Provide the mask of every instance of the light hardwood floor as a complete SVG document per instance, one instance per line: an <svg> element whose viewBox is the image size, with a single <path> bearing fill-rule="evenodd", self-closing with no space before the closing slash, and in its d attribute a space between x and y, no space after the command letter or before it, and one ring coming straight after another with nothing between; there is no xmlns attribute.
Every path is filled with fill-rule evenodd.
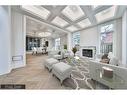
<svg viewBox="0 0 127 95"><path fill-rule="evenodd" d="M26 89L66 89L66 87L60 85L60 84L59 80L55 77L53 77L51 73L45 68L43 64L45 58L46 60L47 56L45 55L35 55L27 54L27 63L26 67L19 68L14 70L12 70L12 72L8 74L0 76L0 84L24 84L26 85Z"/></svg>

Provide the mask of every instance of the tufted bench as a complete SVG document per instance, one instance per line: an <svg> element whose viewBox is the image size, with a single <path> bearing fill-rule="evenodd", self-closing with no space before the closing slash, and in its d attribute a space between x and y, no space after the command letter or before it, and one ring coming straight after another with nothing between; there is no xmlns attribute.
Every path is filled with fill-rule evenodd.
<svg viewBox="0 0 127 95"><path fill-rule="evenodd" d="M59 62L61 63L54 64L52 68L52 72L54 76L55 75L58 79L59 77L61 84L61 86L64 79L65 81L65 79L70 77L71 75L72 67L69 65L63 62Z"/></svg>
<svg viewBox="0 0 127 95"><path fill-rule="evenodd" d="M47 67L49 70L50 72L52 69L53 64L55 64L59 62L59 61L53 58L50 58L46 59L44 64L46 68Z"/></svg>

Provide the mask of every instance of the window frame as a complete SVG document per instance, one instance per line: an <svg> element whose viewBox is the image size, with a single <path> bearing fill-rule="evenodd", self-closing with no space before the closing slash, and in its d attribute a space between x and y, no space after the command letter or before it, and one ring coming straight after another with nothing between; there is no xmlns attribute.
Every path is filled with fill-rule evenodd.
<svg viewBox="0 0 127 95"><path fill-rule="evenodd" d="M72 33L72 46L74 47L76 45L80 45L80 39L80 31L79 31ZM78 42L74 41L74 38L76 40L79 40L79 42L77 41ZM78 38L79 38L79 39L77 39L77 37L75 37L73 36L79 36ZM77 35L77 34L78 34L79 35ZM76 43L75 44L75 42L76 42Z"/></svg>
<svg viewBox="0 0 127 95"><path fill-rule="evenodd" d="M98 32L99 36L99 53L101 54L102 53L101 50L101 34L105 34L103 33L101 33L101 28L104 26L108 25L113 24L112 39L112 53L114 50L113 51L114 47L113 49L114 43L113 45L114 41L113 42L114 38L115 26L115 25L114 21L108 21L110 22L103 23L98 26L98 28L99 34Z"/></svg>

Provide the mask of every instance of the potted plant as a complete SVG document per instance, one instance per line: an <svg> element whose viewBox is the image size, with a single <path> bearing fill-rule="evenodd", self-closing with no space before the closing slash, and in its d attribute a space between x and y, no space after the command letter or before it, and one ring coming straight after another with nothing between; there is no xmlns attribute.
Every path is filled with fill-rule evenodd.
<svg viewBox="0 0 127 95"><path fill-rule="evenodd" d="M66 51L67 49L67 45L65 43L64 48Z"/></svg>
<svg viewBox="0 0 127 95"><path fill-rule="evenodd" d="M72 51L74 53L74 57L76 52L77 52L77 48L75 47L74 47L73 46Z"/></svg>

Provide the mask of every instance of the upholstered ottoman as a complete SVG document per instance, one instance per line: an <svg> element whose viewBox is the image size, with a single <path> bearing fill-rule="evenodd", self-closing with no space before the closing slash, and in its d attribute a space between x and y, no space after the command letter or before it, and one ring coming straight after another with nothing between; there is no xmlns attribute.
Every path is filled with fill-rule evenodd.
<svg viewBox="0 0 127 95"><path fill-rule="evenodd" d="M64 81L65 79L70 77L71 75L72 67L69 65L65 63L61 62L60 63L54 64L52 70L53 76L54 74L57 78L61 79L60 80L62 86L63 79Z"/></svg>
<svg viewBox="0 0 127 95"><path fill-rule="evenodd" d="M55 64L59 62L59 61L53 58L48 58L50 59L46 59L44 63L45 67L47 67L49 70L50 72L52 69L53 64Z"/></svg>

